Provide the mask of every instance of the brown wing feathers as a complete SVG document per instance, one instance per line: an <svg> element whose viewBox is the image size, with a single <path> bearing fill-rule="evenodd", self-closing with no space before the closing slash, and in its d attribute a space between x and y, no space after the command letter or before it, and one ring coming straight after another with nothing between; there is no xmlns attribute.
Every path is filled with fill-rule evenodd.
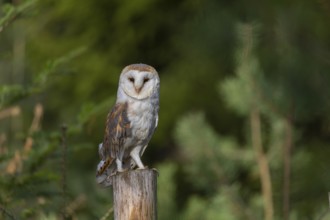
<svg viewBox="0 0 330 220"><path fill-rule="evenodd" d="M123 149L126 138L131 137L131 131L130 122L127 115L127 111L128 103L117 103L107 117L105 133L103 143L103 156L106 158L100 158L105 161L104 165L102 167L99 172L100 174L104 172L108 166L112 164L115 158L120 158L121 160L124 153L124 149Z"/></svg>
<svg viewBox="0 0 330 220"><path fill-rule="evenodd" d="M131 132L130 123L127 114L127 109L128 105L127 103L123 104L119 103L120 104L116 104L110 116L110 118L109 122L107 126L108 127L108 131L107 135L110 139L110 154L109 156L113 158L118 158L122 159L122 158L124 151L123 147L126 139L131 136Z"/></svg>

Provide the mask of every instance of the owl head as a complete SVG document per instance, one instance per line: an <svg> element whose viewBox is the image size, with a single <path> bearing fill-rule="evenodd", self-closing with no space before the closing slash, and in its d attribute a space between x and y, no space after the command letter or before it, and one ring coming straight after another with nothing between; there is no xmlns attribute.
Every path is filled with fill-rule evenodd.
<svg viewBox="0 0 330 220"><path fill-rule="evenodd" d="M144 64L132 64L125 67L122 72L120 76L118 94L118 98L124 95L128 96L134 99L141 100L146 99L156 94L158 94L159 90L159 77L157 71L151 66Z"/></svg>

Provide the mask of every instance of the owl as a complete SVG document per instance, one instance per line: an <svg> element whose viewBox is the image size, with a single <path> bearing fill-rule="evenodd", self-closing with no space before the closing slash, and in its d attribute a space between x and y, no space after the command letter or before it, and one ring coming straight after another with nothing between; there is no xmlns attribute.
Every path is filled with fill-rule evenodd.
<svg viewBox="0 0 330 220"><path fill-rule="evenodd" d="M112 184L111 177L118 172L122 172L129 169L133 169L137 165L139 170L145 168L141 160L141 157L145 150L158 124L159 96L160 80L157 71L151 66L144 64L133 64L124 68L120 76L116 102L114 106L107 116L105 132L103 142L99 146L99 155L101 160L97 167L96 181L103 186L109 186Z"/></svg>

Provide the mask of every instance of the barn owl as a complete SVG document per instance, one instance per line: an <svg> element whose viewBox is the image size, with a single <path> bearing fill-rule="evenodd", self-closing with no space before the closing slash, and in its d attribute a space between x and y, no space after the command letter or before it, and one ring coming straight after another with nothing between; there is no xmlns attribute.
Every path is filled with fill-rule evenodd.
<svg viewBox="0 0 330 220"><path fill-rule="evenodd" d="M120 76L116 103L107 116L105 132L103 142L99 146L99 155L101 160L97 167L96 181L103 186L108 186L112 184L111 176L118 172L122 172L129 169L133 169L137 165L139 170L145 168L141 160L141 157L145 150L158 124L159 96L160 80L157 71L151 66L144 64L133 64L124 68Z"/></svg>

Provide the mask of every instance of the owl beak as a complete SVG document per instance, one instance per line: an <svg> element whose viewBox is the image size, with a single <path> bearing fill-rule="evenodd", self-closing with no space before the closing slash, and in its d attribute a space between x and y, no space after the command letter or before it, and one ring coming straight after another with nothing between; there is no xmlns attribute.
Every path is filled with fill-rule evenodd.
<svg viewBox="0 0 330 220"><path fill-rule="evenodd" d="M135 91L138 93L140 93L140 91L141 91L143 86L139 87L135 87Z"/></svg>

